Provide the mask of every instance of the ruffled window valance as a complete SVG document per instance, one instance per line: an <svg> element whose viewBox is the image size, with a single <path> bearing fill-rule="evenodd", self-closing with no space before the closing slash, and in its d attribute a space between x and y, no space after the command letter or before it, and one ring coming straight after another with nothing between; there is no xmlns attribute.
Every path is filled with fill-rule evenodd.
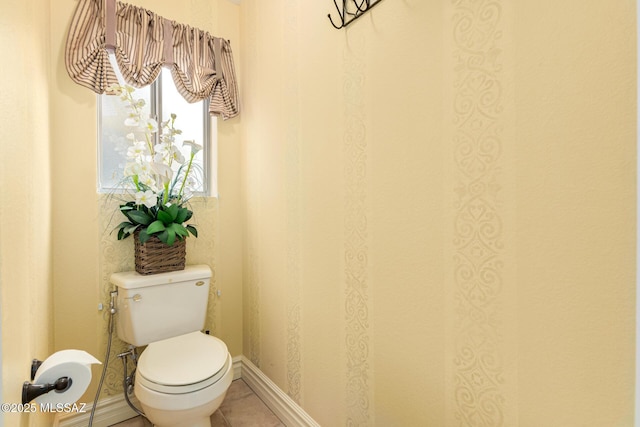
<svg viewBox="0 0 640 427"><path fill-rule="evenodd" d="M65 63L69 76L77 83L90 89L99 94L105 93L110 85L119 83L109 60L109 50L113 50L119 68L126 82L135 87L143 87L152 83L158 76L163 65L169 66L177 89L189 103L210 98L210 113L226 119L236 116L239 111L239 98L231 48L227 40L212 36L204 31L166 19L146 9L112 0L79 0L68 34L65 53Z"/></svg>

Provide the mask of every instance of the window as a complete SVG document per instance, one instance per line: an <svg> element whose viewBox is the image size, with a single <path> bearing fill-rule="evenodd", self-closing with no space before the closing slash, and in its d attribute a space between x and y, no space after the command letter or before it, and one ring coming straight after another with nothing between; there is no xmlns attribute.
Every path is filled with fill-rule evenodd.
<svg viewBox="0 0 640 427"><path fill-rule="evenodd" d="M176 146L182 147L182 141L191 139L204 147L196 156L194 162L202 172L196 194L202 196L217 196L215 177L215 136L216 119L209 116L207 100L190 104L177 92L169 69L163 68L159 78L151 85L134 91L134 98L144 99L146 112L159 123L169 118L173 112L177 117L175 126L183 132L177 136ZM118 96L99 95L98 110L98 133L99 139L98 162L98 192L103 193L112 193L121 189L119 183L123 176L127 150L129 146L126 136L131 130L123 124L128 115L125 106ZM181 149L185 158L189 158L190 146L186 146ZM118 80L122 81L121 75Z"/></svg>

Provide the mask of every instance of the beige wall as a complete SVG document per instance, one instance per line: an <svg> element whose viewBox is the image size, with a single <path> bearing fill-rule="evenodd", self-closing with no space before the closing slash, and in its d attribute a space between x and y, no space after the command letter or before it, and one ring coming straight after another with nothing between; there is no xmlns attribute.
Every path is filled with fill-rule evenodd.
<svg viewBox="0 0 640 427"><path fill-rule="evenodd" d="M244 353L322 425L631 426L633 420L635 253L635 67L635 2L388 1L344 31L333 30L326 17L332 2L243 0L241 8L244 113L241 126L245 182Z"/></svg>
<svg viewBox="0 0 640 427"><path fill-rule="evenodd" d="M605 5L599 2L565 2L560 6L547 2L517 8L514 21L516 101L516 137L519 141L516 168L518 228L515 234L518 254L518 346L520 421L522 425L550 424L632 426L634 387L635 218L637 205L635 184L636 138L636 84L635 1L620 1ZM532 37L533 29L543 18L550 23Z"/></svg>
<svg viewBox="0 0 640 427"><path fill-rule="evenodd" d="M50 162L51 142L49 131L50 74L49 69L49 10L36 0L4 1L0 3L0 39L5 57L0 85L0 114L2 121L0 128L0 156L2 163L0 170L0 274L2 328L2 402L20 403L22 384L29 379L31 359L47 357L53 347L51 219L51 202L52 196ZM50 426L50 418L41 414L2 413L6 426Z"/></svg>

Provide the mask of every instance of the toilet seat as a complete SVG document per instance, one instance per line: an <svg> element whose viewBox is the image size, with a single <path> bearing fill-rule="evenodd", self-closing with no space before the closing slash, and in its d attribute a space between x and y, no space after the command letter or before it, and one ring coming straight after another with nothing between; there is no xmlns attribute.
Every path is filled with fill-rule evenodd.
<svg viewBox="0 0 640 427"><path fill-rule="evenodd" d="M224 342L215 337L198 332L194 332L149 344L140 357L137 367L138 372L137 381L148 389L167 394L181 394L193 392L207 387L218 382L227 371L229 366L232 362L226 346Z"/></svg>

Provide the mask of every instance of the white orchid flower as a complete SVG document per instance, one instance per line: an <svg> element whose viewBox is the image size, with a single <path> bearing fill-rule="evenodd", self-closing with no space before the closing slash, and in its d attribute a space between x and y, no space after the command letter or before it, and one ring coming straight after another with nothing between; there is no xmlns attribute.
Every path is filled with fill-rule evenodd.
<svg viewBox="0 0 640 427"><path fill-rule="evenodd" d="M140 191L135 193L136 205L144 205L148 208L151 208L156 205L158 200L158 196L154 192L150 190L143 191L145 192Z"/></svg>
<svg viewBox="0 0 640 427"><path fill-rule="evenodd" d="M158 131L158 125L157 121L151 118L150 118L146 120L144 124L145 130L147 130L151 132L152 133L154 133Z"/></svg>
<svg viewBox="0 0 640 427"><path fill-rule="evenodd" d="M181 164L185 163L185 159L180 150L174 145L172 151L172 155L174 160Z"/></svg>
<svg viewBox="0 0 640 427"><path fill-rule="evenodd" d="M168 154L170 150L170 146L166 142L162 142L154 146L154 148L155 152L163 155L164 156Z"/></svg>
<svg viewBox="0 0 640 427"><path fill-rule="evenodd" d="M139 164L139 168L140 172L138 173L143 174L152 175L154 172L149 162L143 162Z"/></svg>
<svg viewBox="0 0 640 427"><path fill-rule="evenodd" d="M127 157L130 159L140 159L144 157L147 153L147 148L146 144L142 141L136 141L133 145L128 148L127 153Z"/></svg>
<svg viewBox="0 0 640 427"><path fill-rule="evenodd" d="M153 192L157 192L158 190L158 186L157 188L156 183L153 175L145 173L143 173L138 176L139 183L143 184L150 188Z"/></svg>
<svg viewBox="0 0 640 427"><path fill-rule="evenodd" d="M171 165L172 153L172 147L168 144L164 142L156 145L154 148L155 153L154 160L157 163L163 163L169 166Z"/></svg>
<svg viewBox="0 0 640 427"><path fill-rule="evenodd" d="M160 139L162 142L170 145L174 143L175 142L175 138L169 134L163 134L160 138Z"/></svg>

